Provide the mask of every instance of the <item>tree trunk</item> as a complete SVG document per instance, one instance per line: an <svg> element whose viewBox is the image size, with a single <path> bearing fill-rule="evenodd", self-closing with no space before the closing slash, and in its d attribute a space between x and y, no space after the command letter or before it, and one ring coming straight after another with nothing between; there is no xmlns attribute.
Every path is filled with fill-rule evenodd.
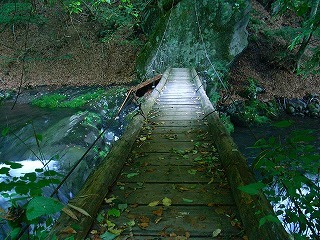
<svg viewBox="0 0 320 240"><path fill-rule="evenodd" d="M311 25L311 31L309 35L304 37L299 49L296 55L296 69L299 69L301 65L301 60L311 39L314 32L318 27L319 25L319 23L314 24ZM310 19L316 16L318 9L320 0L313 0L311 10L309 15L309 19Z"/></svg>

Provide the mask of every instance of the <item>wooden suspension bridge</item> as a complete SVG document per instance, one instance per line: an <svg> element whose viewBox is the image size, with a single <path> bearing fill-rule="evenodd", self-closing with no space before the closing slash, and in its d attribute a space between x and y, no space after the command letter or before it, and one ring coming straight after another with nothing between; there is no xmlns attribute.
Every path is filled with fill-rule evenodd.
<svg viewBox="0 0 320 240"><path fill-rule="evenodd" d="M88 179L82 189L70 203L92 215L87 216L79 212L76 220L64 212L51 231L50 240L55 234L60 240L72 236L76 239L101 239L101 235L111 240L114 234L119 234L119 239L248 239L259 240L290 239L279 222L267 222L259 228L259 219L269 215L274 216L273 210L263 194L250 195L240 191L237 187L256 182L247 166L245 158L241 154L224 128L207 97L195 69L173 68L166 71L158 84L142 107L142 113L134 117L124 134L112 149L103 163Z"/></svg>

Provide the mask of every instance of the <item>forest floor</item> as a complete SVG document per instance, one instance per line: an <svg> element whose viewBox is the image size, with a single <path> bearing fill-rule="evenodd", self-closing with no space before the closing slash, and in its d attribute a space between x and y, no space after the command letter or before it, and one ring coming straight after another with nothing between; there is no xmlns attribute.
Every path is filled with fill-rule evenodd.
<svg viewBox="0 0 320 240"><path fill-rule="evenodd" d="M22 89L35 88L41 86L53 87L70 86L101 86L131 84L135 79L135 60L138 52L142 45L130 43L131 31L117 34L122 37L102 43L98 35L99 27L87 21L80 21L67 19L58 20L54 20L44 29L40 27L18 28L0 33L0 51L2 55L0 62L0 90L10 89L17 90L21 84ZM242 98L237 94L249 84L248 79L252 78L259 85L266 89L265 93L258 96L262 100L270 100L276 96L290 98L300 98L309 93L320 93L320 77L311 75L306 77L300 76L275 61L277 55L284 47L281 43L281 38L278 42L265 38L264 29L253 24L249 24L249 46L235 59L229 75L229 84L234 98ZM297 24L294 19L282 17L275 19L256 1L252 1L252 18L263 23L263 27L270 29L276 29L282 26L293 26ZM24 51L29 57L24 63L20 60ZM140 44L144 39L144 35L139 35ZM52 19L58 19L52 14Z"/></svg>
<svg viewBox="0 0 320 240"><path fill-rule="evenodd" d="M248 87L249 83L248 79L253 79L257 85L262 87L266 90L264 94L259 95L259 99L263 101L271 100L275 97L294 98L301 98L309 94L320 94L320 75L311 75L305 76L299 75L290 69L287 62L281 62L281 55L287 51L287 46L285 41L277 34L277 30L284 26L298 26L299 19L292 18L291 16L273 17L270 14L259 2L252 0L252 6L251 19L248 27L249 37L249 42L248 46L235 60L231 68L229 79L230 88L233 95L233 99L242 98L237 94ZM268 31L274 34L272 38L268 37L266 33Z"/></svg>

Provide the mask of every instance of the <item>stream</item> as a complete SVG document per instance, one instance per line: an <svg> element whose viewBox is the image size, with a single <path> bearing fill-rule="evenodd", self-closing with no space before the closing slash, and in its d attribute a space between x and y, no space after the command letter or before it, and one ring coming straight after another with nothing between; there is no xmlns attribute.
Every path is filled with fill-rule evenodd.
<svg viewBox="0 0 320 240"><path fill-rule="evenodd" d="M281 120L288 120L294 122L289 128L278 128L266 125L250 128L252 129L241 127L235 127L235 131L232 136L239 149L247 159L249 166L251 166L254 162L259 153L259 149L249 148L254 145L257 140L263 138L267 140L271 137L274 137L283 140L293 131L298 130L312 130L312 134L315 138L315 140L309 143L314 146L316 150L315 153L320 153L320 119L318 118L314 119L306 117L306 118L284 115ZM275 212L283 210L283 206L288 209L296 207L291 200L283 196L279 202L271 202ZM289 233L298 232L300 228L299 224L293 222L287 223L285 219L287 215L283 214L277 217L282 221L285 228ZM315 185L319 186L319 175L315 174L311 174L302 168L298 171L302 170L301 174L313 181ZM279 185L275 185L270 188L271 192L275 191L279 196L283 195L283 188L280 188ZM305 195L310 193L310 188L304 185L300 187L300 196ZM320 159L317 159L314 165L316 167L320 167ZM261 177L260 173L255 171L256 177L259 181ZM311 236L311 230L307 228L306 233L307 236ZM316 221L315 219L311 222L316 226ZM294 167L298 162L293 162ZM310 217L310 213L305 215ZM313 208L318 209L314 205ZM302 207L302 211L306 210ZM301 203L300 207L304 205Z"/></svg>
<svg viewBox="0 0 320 240"><path fill-rule="evenodd" d="M0 136L0 168L6 166L5 161L22 163L22 168L11 170L9 175L16 176L29 172L31 172L47 163L50 169L57 171L63 175L67 174L76 161L80 158L101 132L107 128L103 140L97 142L97 146L92 149L63 186L58 195L60 200L65 203L77 193L91 172L105 156L114 142L121 136L127 123L126 115L134 109L133 105L127 106L117 120L112 120L108 111L110 104L104 99L81 108L57 108L53 109L36 107L30 104L31 100L42 93L30 91L23 95L12 111L13 100L7 101L0 106L0 131L4 131L8 126L10 130L7 136ZM235 132L231 135L250 165L254 160L259 151L249 148L260 138L266 138L279 135L283 137L288 133L289 129L277 129L271 126L258 126L250 129L242 127L235 127ZM285 118L295 121L291 129L312 129L317 137L315 144L320 152L320 119L303 118L286 116ZM65 88L58 91L70 96L76 96L93 89L82 88L76 89ZM0 208L7 209L10 205L6 198L0 196ZM0 222L0 239L5 230ZM120 106L123 99L119 98L116 107ZM49 195L54 189L47 189L45 194ZM51 91L41 91L46 93Z"/></svg>
<svg viewBox="0 0 320 240"><path fill-rule="evenodd" d="M136 107L132 105L127 106L115 120L113 116L117 111L123 101L122 97L117 96L118 99L112 104L113 109L109 109L112 105L104 98L79 108L40 108L29 103L40 94L51 92L49 91L42 91L41 93L33 91L25 91L12 111L13 100L7 101L0 106L0 129L2 133L0 136L0 168L9 166L4 162L16 162L24 166L18 169L14 169L9 172L12 177L18 177L25 173L32 172L36 169L48 164L49 169L55 170L65 176L76 162L86 151L99 135L103 131L105 131L104 135L89 152L72 175L68 179L59 192L59 199L65 203L77 193L91 172L107 154L115 141L120 137L123 132L127 122L126 115ZM70 97L78 96L86 92L94 90L93 88L65 88L51 91L55 93L58 92ZM7 209L10 204L7 200L0 196L0 207ZM5 129L10 129L7 135L3 137ZM47 195L50 195L53 189L47 189Z"/></svg>

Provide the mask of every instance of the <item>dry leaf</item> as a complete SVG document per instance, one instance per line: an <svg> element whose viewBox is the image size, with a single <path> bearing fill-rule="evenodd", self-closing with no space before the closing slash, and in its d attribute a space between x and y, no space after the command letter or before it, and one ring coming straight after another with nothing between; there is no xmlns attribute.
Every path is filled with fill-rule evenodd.
<svg viewBox="0 0 320 240"><path fill-rule="evenodd" d="M153 214L160 217L161 216L163 215L163 208L161 207L157 210L152 211Z"/></svg>
<svg viewBox="0 0 320 240"><path fill-rule="evenodd" d="M139 226L139 227L143 229L147 229L145 228L149 227L149 223L147 222L143 222L137 225Z"/></svg>
<svg viewBox="0 0 320 240"><path fill-rule="evenodd" d="M162 217L160 217L155 220L155 224L158 224L162 219Z"/></svg>
<svg viewBox="0 0 320 240"><path fill-rule="evenodd" d="M186 232L185 235L187 239L189 239L191 235L190 232Z"/></svg>
<svg viewBox="0 0 320 240"><path fill-rule="evenodd" d="M65 207L61 210L69 216L69 217L73 218L73 219L78 221L78 218L77 217L69 208Z"/></svg>
<svg viewBox="0 0 320 240"><path fill-rule="evenodd" d="M132 208L136 208L140 205L136 203L135 204L131 204L130 207Z"/></svg>
<svg viewBox="0 0 320 240"><path fill-rule="evenodd" d="M61 233L68 234L76 234L77 233L76 230L75 230L71 227L69 226L65 228L61 231Z"/></svg>
<svg viewBox="0 0 320 240"><path fill-rule="evenodd" d="M208 203L207 206L212 207L218 205L215 203Z"/></svg>
<svg viewBox="0 0 320 240"><path fill-rule="evenodd" d="M76 210L82 214L86 216L91 217L89 213L83 209L73 205L69 203L67 205L72 208Z"/></svg>
<svg viewBox="0 0 320 240"><path fill-rule="evenodd" d="M216 208L215 211L217 214L221 214L220 215L225 213L225 211L221 208Z"/></svg>

